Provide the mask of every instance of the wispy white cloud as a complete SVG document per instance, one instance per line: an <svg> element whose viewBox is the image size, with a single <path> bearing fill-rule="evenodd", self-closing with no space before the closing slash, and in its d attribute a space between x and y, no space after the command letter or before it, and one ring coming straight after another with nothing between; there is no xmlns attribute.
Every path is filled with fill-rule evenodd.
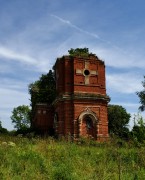
<svg viewBox="0 0 145 180"><path fill-rule="evenodd" d="M96 48L95 48L91 45L90 44L90 49L103 60L104 60L106 65L112 67L117 68L128 69L135 68L139 68L144 69L145 65L145 61L143 60L144 58L144 54L138 54L136 51L132 52L126 50L126 51L127 52L123 53L119 50L115 50L114 48L110 47L103 47L99 46Z"/></svg>
<svg viewBox="0 0 145 180"><path fill-rule="evenodd" d="M135 75L132 73L119 73L115 74L107 74L106 78L107 84L108 89L112 89L110 90L113 91L127 94L134 93L137 91L141 90L142 88L142 86L140 82L141 77L137 76L133 76Z"/></svg>
<svg viewBox="0 0 145 180"><path fill-rule="evenodd" d="M1 88L5 89L14 90L18 90L22 92L22 90L23 92L25 88L26 89L28 81L25 80L25 81L21 79L22 80L18 80L10 78L6 77L8 78L0 78L1 84Z"/></svg>
<svg viewBox="0 0 145 180"><path fill-rule="evenodd" d="M0 88L0 96L1 102L2 102L4 103L0 104L0 109L3 108L7 108L10 107L8 108L12 107L11 108L24 104L29 104L29 94L26 92L24 92L17 90L10 89Z"/></svg>
<svg viewBox="0 0 145 180"><path fill-rule="evenodd" d="M36 64L37 62L35 59L27 55L19 53L20 52L16 52L10 49L6 48L5 48L1 46L0 49L0 56L3 58L10 59L15 61L24 62L22 63Z"/></svg>
<svg viewBox="0 0 145 180"><path fill-rule="evenodd" d="M29 68L34 70L32 71L44 72L48 72L49 69L51 64L50 63L50 62L46 56L47 55L43 56L43 52L38 55L40 56L35 58L36 55L37 57L37 53L33 52L33 49L31 52L27 52L27 49L25 47L25 50L22 47L21 51L19 50L20 51L13 50L15 47L15 49L17 48L16 46L11 49L12 48L6 47L4 47L0 46L0 56L1 58L11 62L14 61L23 64L27 65L27 67L25 66L24 68ZM7 65L3 65L4 69L0 68L0 71L3 72L7 67L7 72L12 69L8 63ZM24 50L27 53L23 53ZM28 54L30 53L31 55Z"/></svg>

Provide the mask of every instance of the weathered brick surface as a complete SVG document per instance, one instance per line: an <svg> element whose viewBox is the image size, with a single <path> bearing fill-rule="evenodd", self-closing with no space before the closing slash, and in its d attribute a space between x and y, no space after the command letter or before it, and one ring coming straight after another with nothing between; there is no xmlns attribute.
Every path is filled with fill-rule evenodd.
<svg viewBox="0 0 145 180"><path fill-rule="evenodd" d="M41 127L46 130L49 126L53 128L53 124L54 116L57 117L57 125L55 128L55 132L60 136L66 136L70 135L74 138L79 138L80 136L91 137L99 141L105 141L108 137L108 129L107 108L108 98L106 95L105 69L104 62L100 60L95 56L85 58L79 57L75 57L65 56L57 60L54 67L56 76L56 85L58 96L53 103L54 113L50 107L42 107L38 106L37 109L47 109L48 113L39 115L35 113L35 123L34 123L37 127Z"/></svg>
<svg viewBox="0 0 145 180"><path fill-rule="evenodd" d="M33 128L34 128L41 133L46 134L44 133L50 134L52 133L53 125L54 109L52 106L45 104L37 104L35 108L35 112L34 117L32 123Z"/></svg>

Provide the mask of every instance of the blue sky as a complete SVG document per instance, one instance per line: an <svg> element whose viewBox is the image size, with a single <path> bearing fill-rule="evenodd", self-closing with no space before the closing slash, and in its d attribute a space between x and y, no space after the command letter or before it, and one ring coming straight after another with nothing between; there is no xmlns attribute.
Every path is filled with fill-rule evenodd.
<svg viewBox="0 0 145 180"><path fill-rule="evenodd" d="M10 118L13 108L23 104L28 105L30 104L28 90L28 85L38 79L43 72L43 74L47 73L54 63L57 57L68 54L68 50L71 48L89 48L90 52L94 53L101 59L105 61L106 70L107 93L111 98L111 104L116 104L121 105L126 108L127 112L131 113L132 115L138 113L139 100L135 92L142 90L141 82L145 73L145 7L145 1L143 0L85 0L12 0L0 0L0 86L0 119L4 127L10 130L13 129ZM130 124L132 127L132 122Z"/></svg>

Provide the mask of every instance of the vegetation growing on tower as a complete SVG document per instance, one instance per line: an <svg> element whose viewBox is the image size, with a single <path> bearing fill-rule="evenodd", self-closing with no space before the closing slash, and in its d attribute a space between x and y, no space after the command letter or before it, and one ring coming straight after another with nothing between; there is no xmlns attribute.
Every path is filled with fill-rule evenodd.
<svg viewBox="0 0 145 180"><path fill-rule="evenodd" d="M87 57L91 55L95 55L94 56L96 55L88 51L90 50L87 48L75 48L77 49L70 48L72 49L68 50L70 56L78 56Z"/></svg>
<svg viewBox="0 0 145 180"><path fill-rule="evenodd" d="M54 73L51 69L47 74L42 74L42 76L38 79L40 80L34 81L36 82L30 84L29 87L29 92L31 97L30 102L31 100L32 112L34 108L37 103L44 103L51 104L54 100L56 96L55 80Z"/></svg>

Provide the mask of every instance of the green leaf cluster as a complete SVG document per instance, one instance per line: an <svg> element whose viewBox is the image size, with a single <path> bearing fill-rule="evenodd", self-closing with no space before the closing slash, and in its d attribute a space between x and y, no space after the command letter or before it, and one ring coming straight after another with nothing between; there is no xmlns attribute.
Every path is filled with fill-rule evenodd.
<svg viewBox="0 0 145 180"><path fill-rule="evenodd" d="M50 104L55 100L56 94L56 86L54 73L51 69L46 75L42 74L42 76L38 79L40 80L34 81L36 82L30 84L29 87L29 92L31 97L30 101L31 101L32 110L33 110L36 104L39 103L45 103Z"/></svg>
<svg viewBox="0 0 145 180"><path fill-rule="evenodd" d="M90 53L88 48L75 48L77 49L70 48L72 49L68 50L70 56L76 56L89 57L87 56L92 55L94 54Z"/></svg>
<svg viewBox="0 0 145 180"><path fill-rule="evenodd" d="M141 106L138 108L142 111L144 111L145 109L145 77L144 75L144 80L142 82L143 90L138 92L137 93L138 96L140 100Z"/></svg>
<svg viewBox="0 0 145 180"><path fill-rule="evenodd" d="M30 113L31 111L29 107L30 106L22 105L20 106L19 106L13 109L11 119L12 119L12 123L13 123L15 128L18 130L24 130L30 127Z"/></svg>
<svg viewBox="0 0 145 180"><path fill-rule="evenodd" d="M137 115L134 115L134 125L132 131L132 135L135 141L136 139L137 141L138 142L143 143L145 140L145 121L141 115L140 114L139 112Z"/></svg>
<svg viewBox="0 0 145 180"><path fill-rule="evenodd" d="M5 134L9 133L8 132L8 130L2 127L2 122L0 120L0 133Z"/></svg>
<svg viewBox="0 0 145 180"><path fill-rule="evenodd" d="M127 127L128 124L131 116L129 113L127 113L126 109L121 106L117 105L109 105L108 108L108 117L109 125L108 123L109 132L110 134L114 134L119 137L123 138L127 138L128 137L129 129Z"/></svg>

